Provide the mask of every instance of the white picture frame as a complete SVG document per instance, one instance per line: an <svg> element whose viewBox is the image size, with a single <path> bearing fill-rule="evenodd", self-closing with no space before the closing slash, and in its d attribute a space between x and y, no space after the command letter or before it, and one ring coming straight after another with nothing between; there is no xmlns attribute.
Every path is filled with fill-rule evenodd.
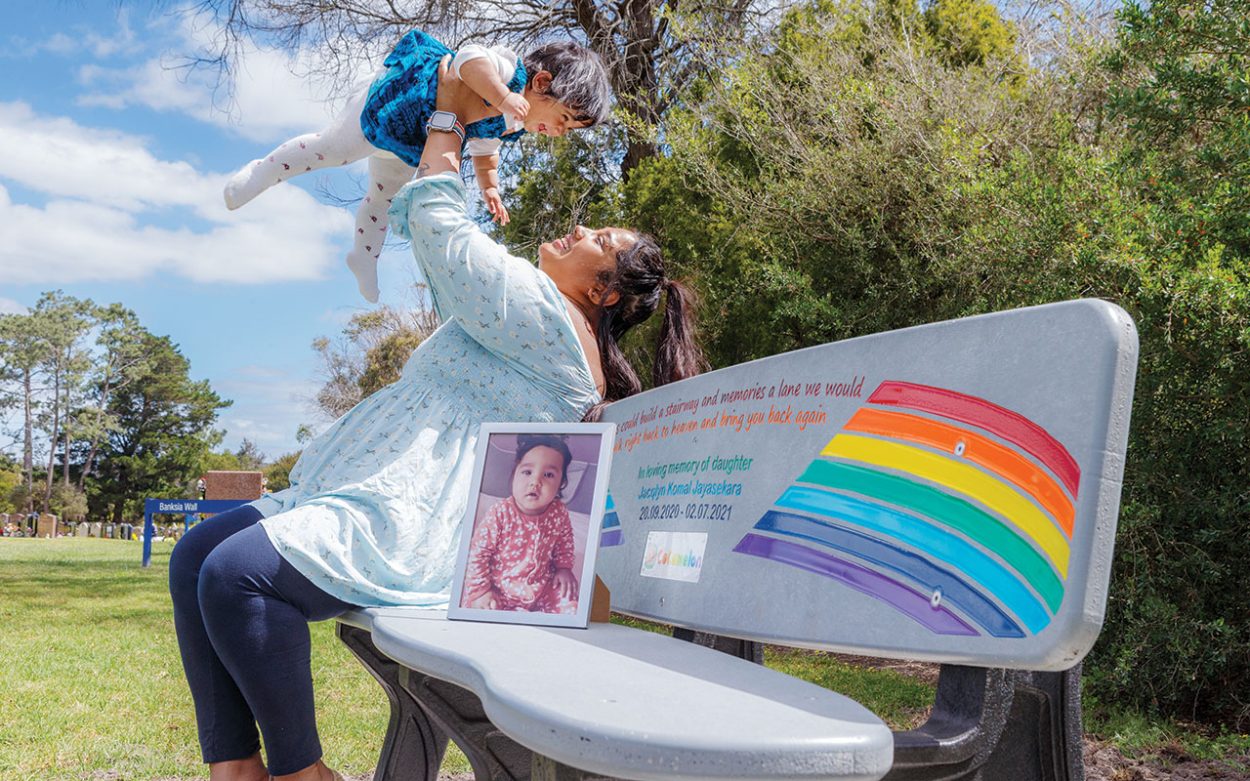
<svg viewBox="0 0 1250 781"><path fill-rule="evenodd" d="M487 423L480 426L471 487L453 579L447 618L453 619L582 628L588 625L594 592L595 566L606 503L616 427L613 423ZM569 461L559 480L565 484L553 500L546 502L549 488L521 484L533 478L537 466L550 470L551 465L567 459L555 442L564 442ZM576 595L571 599L559 586L568 576L557 577L561 558L567 559L571 533L574 566L567 568L576 580ZM531 445L522 463L517 458L518 446ZM550 566L533 561L550 556ZM555 477L547 472L548 487ZM551 567L549 581L544 567ZM561 521L568 518L568 530Z"/></svg>

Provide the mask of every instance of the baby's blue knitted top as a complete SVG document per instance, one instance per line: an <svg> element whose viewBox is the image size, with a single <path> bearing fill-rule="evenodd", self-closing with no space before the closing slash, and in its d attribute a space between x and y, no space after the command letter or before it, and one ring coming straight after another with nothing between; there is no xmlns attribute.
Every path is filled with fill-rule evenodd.
<svg viewBox="0 0 1250 781"><path fill-rule="evenodd" d="M254 503L265 515L262 525L280 554L322 590L356 605L446 606L469 493L478 426L483 422L576 422L600 398L563 298L550 278L485 235L467 213L465 190L456 174L425 177L408 184L395 198L389 214L393 231L411 241L413 255L428 284L441 327L418 347L405 366L400 379L363 400L307 446L291 472L291 487Z"/></svg>

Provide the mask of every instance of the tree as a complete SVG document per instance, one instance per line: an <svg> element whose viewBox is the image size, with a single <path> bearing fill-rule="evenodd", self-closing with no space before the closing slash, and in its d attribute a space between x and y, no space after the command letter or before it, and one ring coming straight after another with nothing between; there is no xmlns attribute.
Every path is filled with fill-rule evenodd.
<svg viewBox="0 0 1250 781"><path fill-rule="evenodd" d="M1116 627L1094 650L1092 690L1105 698L1111 693L1140 706L1191 719L1231 718L1240 730L1250 721L1250 605L1239 596L1250 589L1250 555L1244 541L1250 513L1245 491L1250 477L1250 225L1250 6L1234 0L1155 0L1124 5L1118 39L1104 61L1111 84L1106 107L1108 120L1126 139L1117 152L1121 191L1132 200L1133 264L1143 272L1134 299L1142 347L1121 525L1107 620Z"/></svg>
<svg viewBox="0 0 1250 781"><path fill-rule="evenodd" d="M100 447L100 468L89 482L92 509L119 523L127 514L138 513L142 498L176 491L197 475L206 455L223 436L212 427L219 411L232 403L219 398L205 381L190 380L188 361L167 337L158 337L143 331L142 348L147 357L143 371L134 380L113 394L107 411L116 418L116 427Z"/></svg>
<svg viewBox="0 0 1250 781"><path fill-rule="evenodd" d="M7 455L0 453L0 512L22 511L23 507L15 502L15 492L23 486L23 477L21 467Z"/></svg>
<svg viewBox="0 0 1250 781"><path fill-rule="evenodd" d="M86 494L74 484L61 482L54 486L49 504L49 510L64 520L82 521L89 510Z"/></svg>
<svg viewBox="0 0 1250 781"><path fill-rule="evenodd" d="M266 459L264 455L251 440L244 438L234 455L238 464L238 469L245 471L254 471L258 470L263 466Z"/></svg>
<svg viewBox="0 0 1250 781"><path fill-rule="evenodd" d="M48 436L47 468L43 502L45 509L50 504L55 474L54 466L57 449L61 447L63 484L70 485L69 477L72 444L77 432L72 413L82 400L85 388L85 377L90 365L90 357L84 343L93 325L92 317L94 306L90 300L82 301L57 291L42 294L31 313L46 347L43 358L43 371L50 384L51 400L40 420Z"/></svg>
<svg viewBox="0 0 1250 781"><path fill-rule="evenodd" d="M1250 5L1163 2L1124 10L1129 24L1109 61L1047 59L1015 80L1010 61L963 62L907 36L895 18L848 4L816 3L787 15L757 57L742 57L670 118L667 136L673 155L642 164L626 186L627 220L660 234L668 262L696 279L704 298L705 345L717 366L817 343L958 316L1077 297L1102 297L1123 305L1138 323L1141 351L1107 624L1086 665L1088 689L1101 700L1186 718L1244 724L1250 716L1250 604L1239 597L1250 589L1250 549L1245 544L1250 458L1250 266L1241 238L1250 217L1242 202L1250 144L1239 140L1247 112L1237 99L1245 70L1234 29L1250 29Z"/></svg>
<svg viewBox="0 0 1250 781"><path fill-rule="evenodd" d="M1200 246L1208 251L1221 252L1221 246L1241 258L1250 255L1250 99L1250 9L1241 0L1155 0L1151 3L1129 2L1122 8L1119 45L1107 56L1107 66L1114 79L1108 104L1112 117L1124 120L1133 142L1127 164L1146 172L1140 183L1146 196L1172 216L1168 227L1175 245Z"/></svg>
<svg viewBox="0 0 1250 781"><path fill-rule="evenodd" d="M417 26L445 36L451 44L471 39L508 41L520 50L549 39L572 38L595 50L605 61L626 129L620 169L625 178L641 160L656 155L658 124L691 80L709 68L708 47L763 24L775 7L757 0L686 0L630 0L621 3L602 0L454 0L408 4L362 0L201 0L199 7L213 16L224 31L215 50L200 55L196 61L216 65L227 76L236 64L245 41L257 38L293 50L305 47L319 51L319 70L343 84L355 78L356 54L382 55L406 31Z"/></svg>
<svg viewBox="0 0 1250 781"><path fill-rule="evenodd" d="M265 473L267 490L273 492L284 490L290 486L289 474L298 459L302 451L295 451L280 456L277 460L267 467Z"/></svg>
<svg viewBox="0 0 1250 781"><path fill-rule="evenodd" d="M1014 31L1006 24L994 4L985 0L933 0L926 9L923 16L927 33L935 44L940 57L949 64L957 66L982 65L989 61L1013 63L1018 70Z"/></svg>
<svg viewBox="0 0 1250 781"><path fill-rule="evenodd" d="M99 326L96 343L101 354L94 362L94 376L90 379L94 404L84 409L79 418L79 433L89 439L88 450L79 473L78 488L84 490L87 477L91 474L101 442L118 424L108 411L112 395L143 374L147 359L143 351L142 331L135 313L117 303L96 309L95 317Z"/></svg>
<svg viewBox="0 0 1250 781"><path fill-rule="evenodd" d="M7 401L4 406L20 406L22 411L22 470L24 482L23 499L25 503L22 508L26 512L33 512L34 491L34 440L35 420L40 408L39 384L45 359L50 350L50 345L42 332L43 320L31 314L0 315L0 378L5 384L4 397Z"/></svg>
<svg viewBox="0 0 1250 781"><path fill-rule="evenodd" d="M403 312L384 305L378 309L354 315L337 341L323 336L314 341L313 348L321 357L324 382L316 397L318 407L330 419L337 418L364 398L399 378L403 366L416 348L438 325L432 310L422 308Z"/></svg>

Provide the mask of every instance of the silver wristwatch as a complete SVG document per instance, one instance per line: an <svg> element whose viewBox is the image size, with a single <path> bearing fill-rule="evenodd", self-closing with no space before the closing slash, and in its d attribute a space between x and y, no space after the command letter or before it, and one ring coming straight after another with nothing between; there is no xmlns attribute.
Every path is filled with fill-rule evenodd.
<svg viewBox="0 0 1250 781"><path fill-rule="evenodd" d="M458 136L463 144L465 140L465 132L464 127L459 121L456 115L451 112L436 110L431 114L426 126L427 131L452 132Z"/></svg>

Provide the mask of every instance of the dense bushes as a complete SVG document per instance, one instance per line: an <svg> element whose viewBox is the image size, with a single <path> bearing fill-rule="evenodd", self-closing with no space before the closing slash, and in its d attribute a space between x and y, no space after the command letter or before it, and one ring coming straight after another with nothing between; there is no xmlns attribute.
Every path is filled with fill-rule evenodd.
<svg viewBox="0 0 1250 781"><path fill-rule="evenodd" d="M1186 718L1250 722L1250 546L1245 539L1250 517L1250 243L1250 92L1245 83L1250 10L1231 0L1202 3L1156 0L1148 10L1129 5L1118 38L1092 50L1058 50L1030 70L1008 46L1014 34L976 2L931 3L924 14L907 0L869 4L824 1L790 13L766 40L755 41L731 66L691 89L684 107L665 121L666 154L635 169L624 187L602 187L588 211L647 229L660 237L672 266L695 279L704 299L704 340L714 364L722 366L811 344L957 316L1083 296L1105 297L1128 309L1138 324L1142 349L1108 619L1087 667L1089 686L1101 701L1142 706Z"/></svg>

